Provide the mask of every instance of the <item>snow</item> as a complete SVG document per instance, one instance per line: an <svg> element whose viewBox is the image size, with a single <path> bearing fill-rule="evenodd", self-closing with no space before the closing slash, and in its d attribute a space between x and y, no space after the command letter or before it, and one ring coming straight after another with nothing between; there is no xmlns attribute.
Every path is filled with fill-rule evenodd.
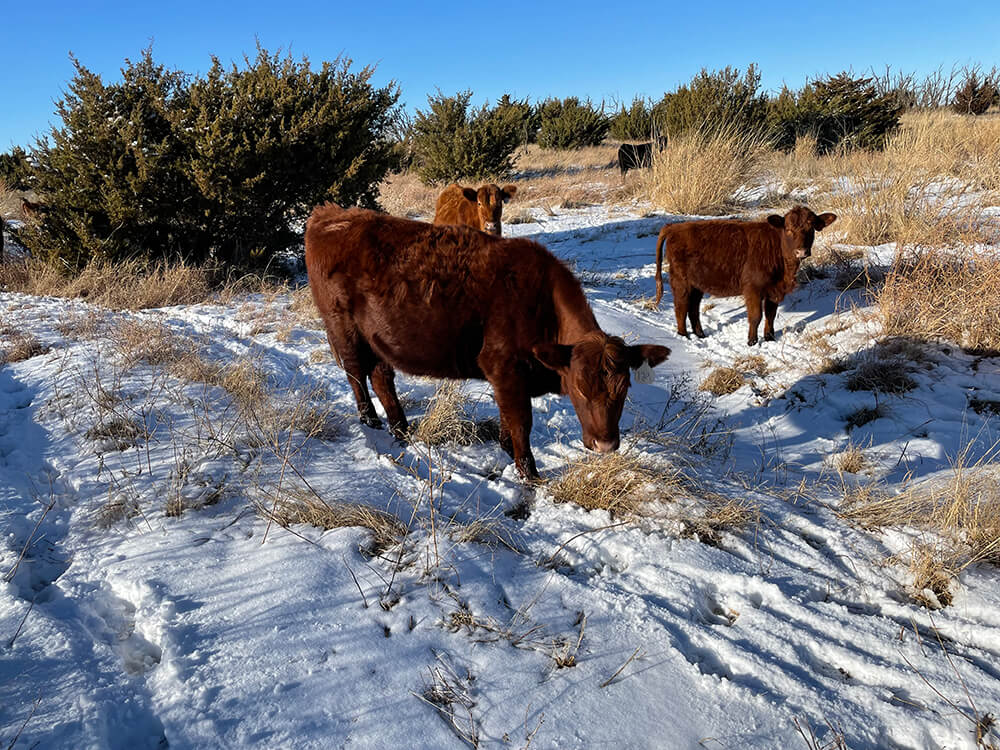
<svg viewBox="0 0 1000 750"><path fill-rule="evenodd" d="M830 742L834 726L851 748L974 748L973 716L1000 708L1000 601L994 568L977 564L962 571L951 606L931 612L912 601L908 572L891 558L908 549L917 532L865 532L836 517L841 488L831 459L851 446L862 446L872 466L851 483L882 482L888 487L945 476L960 450L970 463L989 456L998 436L996 416L968 408L970 397L1000 400L1000 361L964 353L945 342L926 346L926 363L907 366L917 387L899 396L847 390L845 374L815 374L821 357L860 357L872 351L880 329L862 290L839 291L823 278L801 285L778 310L778 341L749 349L741 299L706 299L702 319L709 338L685 340L675 334L671 299L651 311L654 238L665 220L636 208L568 210L505 228L508 235L534 237L574 266L604 330L673 349L648 385L633 384L622 423L625 445L647 459L673 462L714 491L761 505L761 525L722 533L716 545L685 534L661 514L630 521L554 501L547 487L524 484L496 444L431 448L358 425L348 381L334 362L310 355L326 346L324 332L299 324L283 334L290 298L255 298L134 313L103 311L82 302L0 293L2 323L38 338L50 352L0 368L0 569L6 573L0 591L0 741L20 747L126 748L289 747L301 748L464 747L463 734L487 747L579 748L804 747L795 720ZM244 418L223 387L181 380L151 356L125 361L119 341L123 330L134 325L163 326L213 362L254 365L286 414L301 403L328 404L340 415L335 435L272 434ZM271 525L261 512L281 489L306 491L306 484L325 499L357 502L394 513L410 528L404 543L376 550L366 529ZM567 397L549 396L534 401L533 447L542 475L552 480L582 454L579 424ZM769 373L718 399L695 389L708 370L750 354L764 356ZM409 415L419 416L435 384L400 374L396 381ZM655 426L685 446L704 433L702 452L683 456L641 436ZM487 384L465 385L479 419L497 415ZM100 324L96 339L57 323L93 313ZM883 416L847 432L844 418L861 408L879 407ZM463 541L469 524L484 519L495 531L483 541ZM883 265L895 250L876 248L864 262Z"/></svg>

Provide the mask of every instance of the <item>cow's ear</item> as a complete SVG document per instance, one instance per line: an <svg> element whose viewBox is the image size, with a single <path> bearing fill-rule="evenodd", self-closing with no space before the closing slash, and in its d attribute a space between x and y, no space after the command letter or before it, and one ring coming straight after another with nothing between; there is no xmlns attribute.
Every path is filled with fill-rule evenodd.
<svg viewBox="0 0 1000 750"><path fill-rule="evenodd" d="M820 231L824 229L834 222L837 218L836 214L830 213L824 213L817 216L815 223L815 229Z"/></svg>
<svg viewBox="0 0 1000 750"><path fill-rule="evenodd" d="M506 185L501 189L502 195L502 199L505 203L509 201L517 192L517 186L513 185Z"/></svg>
<svg viewBox="0 0 1000 750"><path fill-rule="evenodd" d="M477 202L478 196L476 190L469 188L463 188L462 191L464 197L468 200L472 202Z"/></svg>
<svg viewBox="0 0 1000 750"><path fill-rule="evenodd" d="M572 355L572 346L546 342L537 344L533 348L534 355L545 367L559 372L569 367Z"/></svg>
<svg viewBox="0 0 1000 750"><path fill-rule="evenodd" d="M779 229L783 229L785 225L785 221L784 217L777 215L772 215L767 216L767 223L774 227Z"/></svg>
<svg viewBox="0 0 1000 750"><path fill-rule="evenodd" d="M670 349L661 345L640 344L627 347L627 358L630 369L638 369L645 361L650 367L654 367L665 361L671 353Z"/></svg>

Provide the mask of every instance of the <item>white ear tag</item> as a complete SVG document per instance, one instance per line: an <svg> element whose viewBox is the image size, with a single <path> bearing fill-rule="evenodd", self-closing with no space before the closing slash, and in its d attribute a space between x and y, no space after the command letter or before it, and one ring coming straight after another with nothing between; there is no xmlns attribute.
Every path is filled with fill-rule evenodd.
<svg viewBox="0 0 1000 750"><path fill-rule="evenodd" d="M654 381L654 376L653 371L647 360L643 360L642 364L637 368L635 370L634 381L639 384L652 384Z"/></svg>

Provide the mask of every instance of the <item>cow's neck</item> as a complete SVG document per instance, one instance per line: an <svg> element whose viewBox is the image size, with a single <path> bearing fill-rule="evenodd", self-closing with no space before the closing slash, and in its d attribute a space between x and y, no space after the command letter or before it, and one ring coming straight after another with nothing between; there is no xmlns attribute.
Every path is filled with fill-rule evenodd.
<svg viewBox="0 0 1000 750"><path fill-rule="evenodd" d="M579 283L569 270L559 263L552 279L552 294L558 329L556 333L556 343L574 345L589 334L600 330L595 317Z"/></svg>
<svg viewBox="0 0 1000 750"><path fill-rule="evenodd" d="M796 286L796 277L800 264L800 260L793 255L791 256L783 252L782 253L784 268L784 272L781 284L781 292L782 296L787 294L794 290Z"/></svg>

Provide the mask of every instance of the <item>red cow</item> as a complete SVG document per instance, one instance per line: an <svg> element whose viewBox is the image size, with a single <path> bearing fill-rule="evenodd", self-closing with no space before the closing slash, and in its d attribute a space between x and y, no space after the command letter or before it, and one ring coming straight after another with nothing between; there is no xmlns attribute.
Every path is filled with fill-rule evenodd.
<svg viewBox="0 0 1000 750"><path fill-rule="evenodd" d="M764 222L746 222L731 220L692 221L665 225L661 230L656 247L656 306L663 294L662 269L662 253L665 242L669 265L669 280L673 295L678 334L687 337L686 319L690 320L693 331L699 337L705 337L700 321L699 306L704 293L720 296L744 295L746 303L749 327L748 344L756 345L762 310L765 319L764 340L774 341L774 321L778 304L794 287L800 261L810 255L815 233L830 225L836 218L835 214L825 213L818 216L805 206L796 206L784 216L770 215Z"/></svg>
<svg viewBox="0 0 1000 750"><path fill-rule="evenodd" d="M532 420L530 398L547 393L568 394L580 420L584 446L599 452L611 452L619 447L619 420L630 381L629 368L662 363L670 353L665 346L628 344L601 331L579 283L566 266L539 244L523 239L501 239L465 227L435 226L359 209L328 204L315 208L305 230L305 256L313 297L324 321L332 350L347 373L363 424L381 426L366 385L369 379L387 414L391 431L402 436L409 429L394 386L395 368L411 374L440 378L485 379L491 383L500 413L501 444L525 477L538 477L529 442Z"/></svg>
<svg viewBox="0 0 1000 750"><path fill-rule="evenodd" d="M509 201L517 192L517 186L507 185L502 188L494 184L484 185L477 190L452 184L442 192L438 199L433 223L440 225L462 225L500 236L503 204Z"/></svg>

